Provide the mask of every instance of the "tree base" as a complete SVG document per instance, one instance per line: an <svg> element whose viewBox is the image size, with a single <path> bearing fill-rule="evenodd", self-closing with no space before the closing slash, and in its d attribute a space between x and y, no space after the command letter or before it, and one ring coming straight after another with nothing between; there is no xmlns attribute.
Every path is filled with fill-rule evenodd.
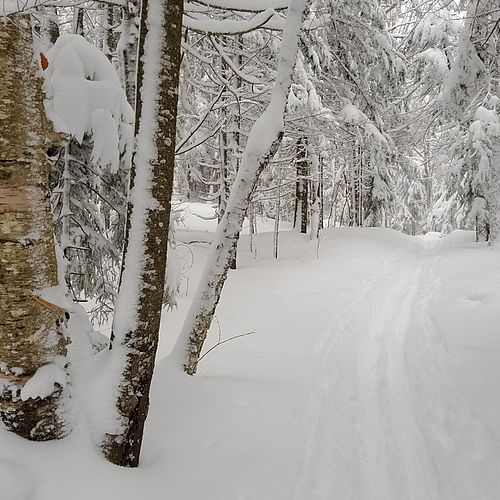
<svg viewBox="0 0 500 500"><path fill-rule="evenodd" d="M0 399L0 417L2 421L7 429L26 439L34 441L46 441L63 438L71 431L63 418L60 399L63 391L60 389L44 399L39 398L26 400L16 399L7 391L3 393Z"/></svg>

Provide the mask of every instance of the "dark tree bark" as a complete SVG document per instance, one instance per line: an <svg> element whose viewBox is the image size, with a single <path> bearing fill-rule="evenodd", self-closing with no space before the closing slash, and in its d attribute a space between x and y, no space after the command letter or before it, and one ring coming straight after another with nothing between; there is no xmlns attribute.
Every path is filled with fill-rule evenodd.
<svg viewBox="0 0 500 500"><path fill-rule="evenodd" d="M309 173L309 167L307 155L307 144L305 138L300 138L297 143L296 176L296 191L295 208L294 227L300 227L300 232L306 235L308 224L308 213L309 191L309 183L308 179Z"/></svg>
<svg viewBox="0 0 500 500"><path fill-rule="evenodd" d="M182 0L142 1L138 59L136 122L137 149L133 161L131 176L132 194L128 212L128 224L127 247L113 327L113 338L111 355L124 362L116 402L119 424L116 430L107 434L102 445L106 459L118 465L134 467L138 465L145 421L148 413L150 388L157 348L163 297L174 164L182 14L183 7Z"/></svg>

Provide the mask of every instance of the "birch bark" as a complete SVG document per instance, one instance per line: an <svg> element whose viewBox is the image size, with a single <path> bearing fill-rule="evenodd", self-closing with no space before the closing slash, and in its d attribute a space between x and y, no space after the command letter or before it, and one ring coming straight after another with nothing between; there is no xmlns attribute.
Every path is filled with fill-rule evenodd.
<svg viewBox="0 0 500 500"><path fill-rule="evenodd" d="M69 430L63 410L66 379L66 353L67 341L64 331L66 315L64 310L42 299L39 295L44 289L57 285L57 269L54 244L52 219L48 195L49 164L45 156L52 130L45 117L41 87L37 67L34 61L31 19L29 15L15 15L0 22L0 58L2 65L0 92L0 415L7 428L26 438L34 440L48 440L63 437ZM45 381L48 385L48 394L37 394L36 383ZM49 378L51 372L59 375L54 379Z"/></svg>

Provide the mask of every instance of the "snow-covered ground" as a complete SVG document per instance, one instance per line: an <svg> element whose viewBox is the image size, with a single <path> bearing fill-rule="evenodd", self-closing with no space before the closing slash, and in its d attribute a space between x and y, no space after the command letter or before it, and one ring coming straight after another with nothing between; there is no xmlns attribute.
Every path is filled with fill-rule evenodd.
<svg viewBox="0 0 500 500"><path fill-rule="evenodd" d="M255 332L217 347L201 361L197 377L184 376L168 357L194 291L215 223L187 214L185 228L177 232L178 242L195 240L183 254L185 272L178 309L165 314L140 469L123 470L105 462L92 442L92 422L81 409L91 406L91 389L100 378L99 356L74 367L75 431L61 442L30 443L0 429L0 500L275 500L495 500L500 498L500 401L497 384L500 379L500 252L474 242L473 234L459 231L443 239L434 234L414 238L386 229L339 229L323 231L319 243L287 230L280 234L280 260L272 259L272 232L260 232L255 238L254 252L250 254L247 235L240 238L239 267L228 279L207 348L224 338ZM207 216L205 206L190 204L189 211ZM261 227L272 230L272 221L261 221Z"/></svg>

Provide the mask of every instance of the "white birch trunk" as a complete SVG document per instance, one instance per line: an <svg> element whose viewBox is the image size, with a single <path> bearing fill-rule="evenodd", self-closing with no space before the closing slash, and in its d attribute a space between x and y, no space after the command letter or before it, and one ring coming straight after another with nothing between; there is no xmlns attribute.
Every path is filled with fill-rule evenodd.
<svg viewBox="0 0 500 500"><path fill-rule="evenodd" d="M57 285L57 273L52 220L48 195L48 181L49 165L46 154L52 130L45 117L41 87L33 54L31 19L29 15L15 15L7 20L0 20L0 58L2 65L0 92L0 316L0 415L7 428L24 437L34 440L48 440L63 437L69 430L64 411L64 400L66 381L66 349L68 341L64 333L65 311L39 297L43 290ZM43 394L36 391L42 381L45 387Z"/></svg>

